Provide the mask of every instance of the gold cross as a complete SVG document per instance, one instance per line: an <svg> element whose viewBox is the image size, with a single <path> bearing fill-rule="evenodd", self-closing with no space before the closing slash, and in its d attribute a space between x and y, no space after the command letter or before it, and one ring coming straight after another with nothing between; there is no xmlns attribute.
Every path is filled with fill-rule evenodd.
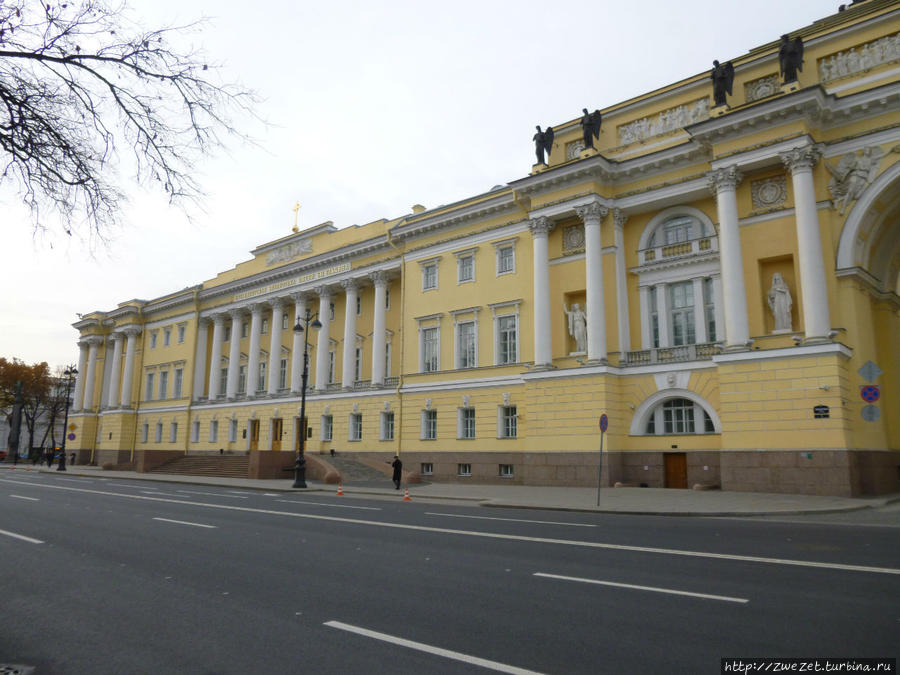
<svg viewBox="0 0 900 675"><path fill-rule="evenodd" d="M298 217L301 206L299 202L296 202L293 210L295 214L294 225L292 229L294 233L299 232L298 223Z"/></svg>

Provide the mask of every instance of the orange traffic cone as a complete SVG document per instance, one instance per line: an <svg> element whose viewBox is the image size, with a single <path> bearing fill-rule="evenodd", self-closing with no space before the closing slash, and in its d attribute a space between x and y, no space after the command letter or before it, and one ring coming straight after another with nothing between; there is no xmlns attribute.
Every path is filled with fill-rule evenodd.
<svg viewBox="0 0 900 675"><path fill-rule="evenodd" d="M403 497L403 501L411 501L411 500L408 487L405 490L405 496Z"/></svg>
<svg viewBox="0 0 900 675"><path fill-rule="evenodd" d="M337 494L337 496L343 496L344 494L342 489L342 485L343 484L339 483Z"/></svg>

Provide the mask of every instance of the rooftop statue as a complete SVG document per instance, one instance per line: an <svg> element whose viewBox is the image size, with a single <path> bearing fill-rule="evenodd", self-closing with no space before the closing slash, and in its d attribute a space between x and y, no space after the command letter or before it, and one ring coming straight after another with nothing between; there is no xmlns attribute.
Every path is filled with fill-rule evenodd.
<svg viewBox="0 0 900 675"><path fill-rule="evenodd" d="M732 95L732 91L734 76L734 68L732 62L728 61L725 65L720 64L718 60L714 60L711 75L711 79L713 83L714 105L719 106L726 105L726 95Z"/></svg>
<svg viewBox="0 0 900 675"><path fill-rule="evenodd" d="M779 65L783 84L788 84L797 81L797 73L802 72L803 58L803 43L800 37L791 40L787 34L781 36L781 43L779 51Z"/></svg>
<svg viewBox="0 0 900 675"><path fill-rule="evenodd" d="M601 123L601 114L599 110L589 113L587 108L583 108L583 116L581 120L581 124L583 131L583 137L584 149L594 149L593 139L599 138Z"/></svg>
<svg viewBox="0 0 900 675"><path fill-rule="evenodd" d="M545 157L545 152L549 156L552 148L554 137L554 132L552 127L547 127L545 131L541 131L539 124L536 128L537 132L533 137L535 144L535 149L537 164L546 164Z"/></svg>

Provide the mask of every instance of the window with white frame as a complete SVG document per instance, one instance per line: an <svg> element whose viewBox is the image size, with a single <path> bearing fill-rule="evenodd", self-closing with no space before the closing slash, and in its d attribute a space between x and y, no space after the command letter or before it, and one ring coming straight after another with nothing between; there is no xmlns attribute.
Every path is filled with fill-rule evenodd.
<svg viewBox="0 0 900 675"><path fill-rule="evenodd" d="M423 410L421 414L421 432L420 436L421 440L436 440L437 436L437 410Z"/></svg>
<svg viewBox="0 0 900 675"><path fill-rule="evenodd" d="M163 423L157 421L155 431L155 443L162 443Z"/></svg>
<svg viewBox="0 0 900 675"><path fill-rule="evenodd" d="M171 422L170 426L169 443L175 443L177 439L178 423L176 422Z"/></svg>
<svg viewBox="0 0 900 675"><path fill-rule="evenodd" d="M361 296L357 295L356 300L356 314L357 316L361 315Z"/></svg>
<svg viewBox="0 0 900 675"><path fill-rule="evenodd" d="M458 274L458 283L474 282L475 278L474 253L469 252L457 256Z"/></svg>
<svg viewBox="0 0 900 675"><path fill-rule="evenodd" d="M424 291L437 289L438 285L438 265L437 261L430 261L421 264L422 274L422 290Z"/></svg>
<svg viewBox="0 0 900 675"><path fill-rule="evenodd" d="M386 377L390 377L391 369L391 342L386 342L385 347L385 368L384 372Z"/></svg>
<svg viewBox="0 0 900 675"><path fill-rule="evenodd" d="M145 400L149 401L153 400L154 394L154 387L155 373L149 371L146 375Z"/></svg>
<svg viewBox="0 0 900 675"><path fill-rule="evenodd" d="M349 421L349 436L348 440L353 441L362 441L362 413L351 413Z"/></svg>
<svg viewBox="0 0 900 675"><path fill-rule="evenodd" d="M269 319L267 318L262 318L261 323L261 334L263 335L268 334L269 323Z"/></svg>
<svg viewBox="0 0 900 675"><path fill-rule="evenodd" d="M285 389L287 385L288 360L285 356L280 359L279 374L279 389Z"/></svg>
<svg viewBox="0 0 900 675"><path fill-rule="evenodd" d="M703 281L703 291L704 317L707 329L706 342L715 342L717 339L715 309L713 283L712 278L705 278Z"/></svg>
<svg viewBox="0 0 900 675"><path fill-rule="evenodd" d="M475 439L475 408L469 407L463 407L458 409L458 439Z"/></svg>
<svg viewBox="0 0 900 675"><path fill-rule="evenodd" d="M334 321L335 319L335 303L330 301L329 306L329 321Z"/></svg>
<svg viewBox="0 0 900 675"><path fill-rule="evenodd" d="M174 371L173 398L178 399L182 398L183 388L183 368L176 368Z"/></svg>
<svg viewBox="0 0 900 675"><path fill-rule="evenodd" d="M517 408L514 404L510 406L500 406L498 409L498 438L517 438Z"/></svg>
<svg viewBox="0 0 900 675"><path fill-rule="evenodd" d="M150 349L155 349L157 345L157 340L158 332L154 330L154 331L150 332Z"/></svg>
<svg viewBox="0 0 900 675"><path fill-rule="evenodd" d="M220 371L219 388L218 396L224 396L227 392L227 375L228 371L227 367L223 367Z"/></svg>
<svg viewBox="0 0 900 675"><path fill-rule="evenodd" d="M440 352L440 334L438 325L421 329L422 366L421 370L424 372L435 372L439 370L440 366L439 358Z"/></svg>
<svg viewBox="0 0 900 675"><path fill-rule="evenodd" d="M282 314L281 320L281 324L282 330L287 330L289 327L289 323L290 319L289 316L286 312Z"/></svg>
<svg viewBox="0 0 900 675"><path fill-rule="evenodd" d="M385 288L385 309L389 310L390 308L390 290L389 288Z"/></svg>
<svg viewBox="0 0 900 675"><path fill-rule="evenodd" d="M494 243L496 258L496 275L499 276L515 272L515 239L511 240L505 240Z"/></svg>
<svg viewBox="0 0 900 675"><path fill-rule="evenodd" d="M361 347L357 346L355 349L354 379L357 382L362 380L362 369L363 351Z"/></svg>
<svg viewBox="0 0 900 675"><path fill-rule="evenodd" d="M430 476L434 474L434 470L433 463L429 462L421 463L420 471L421 475L426 475Z"/></svg>
<svg viewBox="0 0 900 675"><path fill-rule="evenodd" d="M660 403L650 412L644 432L649 435L669 435L715 433L715 426L707 411L699 404L687 398L670 398Z"/></svg>
<svg viewBox="0 0 900 675"><path fill-rule="evenodd" d="M198 420L192 421L191 442L195 443L199 442L200 428L200 421Z"/></svg>
<svg viewBox="0 0 900 675"><path fill-rule="evenodd" d="M145 422L142 424L141 433L141 443L147 443L149 438L149 424Z"/></svg>
<svg viewBox="0 0 900 675"><path fill-rule="evenodd" d="M209 442L214 443L218 442L218 420L211 420L209 430Z"/></svg>
<svg viewBox="0 0 900 675"><path fill-rule="evenodd" d="M512 364L518 362L518 315L506 315L504 316L498 316L496 321L497 331L497 364Z"/></svg>
<svg viewBox="0 0 900 675"><path fill-rule="evenodd" d="M476 325L475 321L465 321L457 324L456 329L456 368L472 368L477 366L476 351Z"/></svg>
<svg viewBox="0 0 900 675"><path fill-rule="evenodd" d="M656 287L651 287L648 291L648 306L651 339L650 346L657 349L660 345L659 317L658 306L658 292Z"/></svg>
<svg viewBox="0 0 900 675"><path fill-rule="evenodd" d="M328 383L335 383L335 367L336 353L333 346L329 352L329 358Z"/></svg>
<svg viewBox="0 0 900 675"><path fill-rule="evenodd" d="M165 400L167 397L168 381L168 377L169 373L168 370L164 370L160 372L160 375L158 397L159 400Z"/></svg>
<svg viewBox="0 0 900 675"><path fill-rule="evenodd" d="M248 337L249 329L249 325L247 321L243 321L241 324L241 339L246 338Z"/></svg>
<svg viewBox="0 0 900 675"><path fill-rule="evenodd" d="M459 463L457 469L457 476L471 476L472 474L471 467L471 463Z"/></svg>
<svg viewBox="0 0 900 675"><path fill-rule="evenodd" d="M514 465L510 464L499 464L499 478L514 478Z"/></svg>
<svg viewBox="0 0 900 675"><path fill-rule="evenodd" d="M267 362L261 361L259 364L259 369L257 381L257 391L262 391L266 389L266 380Z"/></svg>
<svg viewBox="0 0 900 675"><path fill-rule="evenodd" d="M321 441L333 441L333 416L329 414L327 415L322 415L321 420Z"/></svg>
<svg viewBox="0 0 900 675"><path fill-rule="evenodd" d="M246 393L247 377L247 366L243 364L239 366L238 377L238 393L242 394Z"/></svg>
<svg viewBox="0 0 900 675"><path fill-rule="evenodd" d="M668 287L669 293L670 323L672 331L672 342L673 346L696 344L695 325L694 319L695 315L694 304L693 281L686 281L670 284Z"/></svg>
<svg viewBox="0 0 900 675"><path fill-rule="evenodd" d="M230 342L231 336L231 327L231 325L224 326L223 342Z"/></svg>
<svg viewBox="0 0 900 675"><path fill-rule="evenodd" d="M165 327L163 334L164 337L163 342L163 346L169 346L171 339L171 327Z"/></svg>
<svg viewBox="0 0 900 675"><path fill-rule="evenodd" d="M238 423L236 419L230 419L229 422L228 441L234 443L237 439Z"/></svg>
<svg viewBox="0 0 900 675"><path fill-rule="evenodd" d="M179 325L177 328L177 340L178 344L182 344L185 342L186 330L186 325Z"/></svg>
<svg viewBox="0 0 900 675"><path fill-rule="evenodd" d="M380 414L381 419L380 428L380 440L385 441L394 441L394 411L385 411Z"/></svg>

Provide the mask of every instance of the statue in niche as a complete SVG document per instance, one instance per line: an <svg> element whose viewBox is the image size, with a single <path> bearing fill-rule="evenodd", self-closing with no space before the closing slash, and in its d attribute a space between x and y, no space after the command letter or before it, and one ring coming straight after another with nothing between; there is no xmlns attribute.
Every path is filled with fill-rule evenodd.
<svg viewBox="0 0 900 675"><path fill-rule="evenodd" d="M535 149L537 164L546 164L545 157L545 153L549 156L552 148L554 137L554 132L552 127L547 127L545 131L541 131L541 126L536 126L537 133L532 137L535 144Z"/></svg>
<svg viewBox="0 0 900 675"><path fill-rule="evenodd" d="M726 95L732 95L732 91L734 76L734 69L733 65L730 61L725 64L720 64L718 60L714 60L711 75L711 79L713 83L714 105L719 106L726 105Z"/></svg>
<svg viewBox="0 0 900 675"><path fill-rule="evenodd" d="M576 343L576 352L586 352L586 339L587 335L586 322L586 315L579 303L573 303L571 311L564 303L564 311L568 319L568 332L574 339Z"/></svg>
<svg viewBox="0 0 900 675"><path fill-rule="evenodd" d="M826 167L833 177L828 184L835 205L839 210L839 214L843 215L849 203L857 199L876 176L882 158L885 154L881 148L877 146L863 148L860 156L853 152L843 155L836 168L826 163Z"/></svg>
<svg viewBox="0 0 900 675"><path fill-rule="evenodd" d="M781 36L782 40L779 51L779 65L783 84L788 84L797 81L797 73L802 71L804 46L800 37L791 40L787 34Z"/></svg>
<svg viewBox="0 0 900 675"><path fill-rule="evenodd" d="M581 120L581 124L583 132L583 141L585 149L594 149L593 140L599 138L602 118L599 110L589 113L587 108L583 108L583 116Z"/></svg>
<svg viewBox="0 0 900 675"><path fill-rule="evenodd" d="M774 318L775 325L774 332L788 332L792 330L791 312L792 304L792 298L788 287L781 274L782 273L773 273L772 285L768 293L768 304Z"/></svg>

